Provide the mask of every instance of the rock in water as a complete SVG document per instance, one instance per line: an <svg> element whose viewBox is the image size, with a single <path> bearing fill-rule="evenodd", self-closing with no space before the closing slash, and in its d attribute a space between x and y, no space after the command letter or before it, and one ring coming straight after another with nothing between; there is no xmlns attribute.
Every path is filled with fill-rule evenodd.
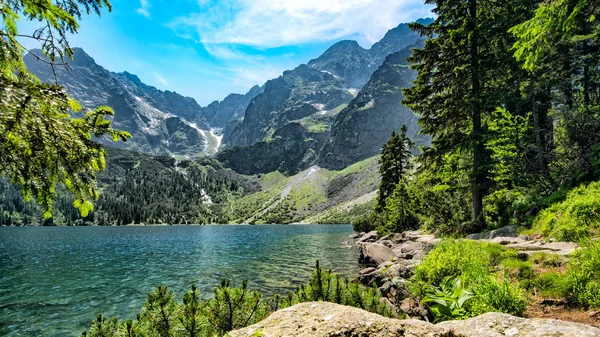
<svg viewBox="0 0 600 337"><path fill-rule="evenodd" d="M343 336L352 337L491 337L600 337L600 330L594 327L576 323L545 319L532 319L518 318L507 314L489 313L468 320L444 322L436 325L427 322L416 320L399 320L386 318L357 308L324 302L306 302L276 312L263 321L242 329L230 332L231 337L249 337L253 336L274 337L292 336L307 337Z"/></svg>
<svg viewBox="0 0 600 337"><path fill-rule="evenodd" d="M331 336L362 337L386 337L390 336L423 337L443 337L445 330L423 321L413 320L398 320L386 318L360 309L331 303L319 302L306 302L276 312L263 321L240 330L229 332L232 337L260 336L267 337L278 337L289 336L308 337Z"/></svg>

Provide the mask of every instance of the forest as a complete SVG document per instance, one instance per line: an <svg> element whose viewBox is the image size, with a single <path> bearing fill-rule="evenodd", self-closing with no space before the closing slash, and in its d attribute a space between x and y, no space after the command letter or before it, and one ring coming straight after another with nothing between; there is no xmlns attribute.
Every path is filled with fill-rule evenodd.
<svg viewBox="0 0 600 337"><path fill-rule="evenodd" d="M74 197L62 187L58 187L52 210L52 216L45 219L41 207L34 201L24 201L20 189L5 179L0 180L0 225L101 225L154 224L200 224L220 222L226 214L221 209L229 200L257 191L261 188L255 180L226 169L215 159L202 159L179 162L170 157L154 157L127 150L107 148L106 168L96 176L100 192L98 200L94 201L94 208L84 217L73 205Z"/></svg>
<svg viewBox="0 0 600 337"><path fill-rule="evenodd" d="M511 225L523 226L541 234L576 240L594 235L600 219L598 212L600 201L595 182L600 178L600 125L599 40L600 26L597 19L599 4L594 1L471 1L426 1L435 6L436 20L430 25L413 24L411 28L429 38L424 47L415 49L410 61L419 74L414 86L404 90L404 103L418 115L422 132L433 137L432 147L421 148L422 156L410 157L412 143L403 135L394 135L383 149L380 168L382 179L377 207L354 223L357 231L399 232L421 226L441 235L461 236Z"/></svg>

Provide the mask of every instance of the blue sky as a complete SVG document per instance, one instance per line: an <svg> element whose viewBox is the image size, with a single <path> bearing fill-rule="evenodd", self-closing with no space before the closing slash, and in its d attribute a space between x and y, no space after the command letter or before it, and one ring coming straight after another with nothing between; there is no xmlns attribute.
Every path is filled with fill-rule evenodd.
<svg viewBox="0 0 600 337"><path fill-rule="evenodd" d="M244 93L254 84L260 84L318 56L337 40L354 39L367 49L388 31L402 22L409 22L421 17L431 16L430 9L423 5L423 0L112 0L113 12L103 12L102 18L91 16L82 19L79 34L71 38L72 46L81 47L101 65L114 72L128 71L139 76L142 81L163 90L169 90L193 97L204 106L233 92ZM26 24L21 29L25 34L30 25Z"/></svg>

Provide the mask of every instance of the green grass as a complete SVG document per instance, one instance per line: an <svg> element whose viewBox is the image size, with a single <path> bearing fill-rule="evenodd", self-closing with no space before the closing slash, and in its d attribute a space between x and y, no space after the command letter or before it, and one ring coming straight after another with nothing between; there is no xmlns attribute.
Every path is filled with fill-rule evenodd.
<svg viewBox="0 0 600 337"><path fill-rule="evenodd" d="M288 177L278 171L256 176L261 184L262 190L249 195L231 199L227 204L229 216L229 221L237 223L251 220L255 223L283 223L298 222L307 218L311 218L319 213L323 212L324 206L334 211L336 204L330 204L327 194L332 192L327 190L335 179L336 185L355 196L364 195L376 189L378 181L378 155L354 164L340 171L333 171L322 169L307 178L292 188L288 196L280 202L282 191L299 177L297 176ZM338 213L325 217L336 223L349 223L361 213L342 211L343 215ZM346 181L336 179L350 176L354 176L348 181L353 185L347 185ZM320 219L323 217L314 217L313 219ZM343 203L351 200L342 200Z"/></svg>
<svg viewBox="0 0 600 337"><path fill-rule="evenodd" d="M410 279L410 288L412 293L422 298L431 287L440 287L447 278L459 278L463 281L465 288L473 291L477 295L465 309L468 317L475 316L487 312L503 312L515 315L521 315L525 309L526 303L524 292L518 284L511 282L508 277L503 277L497 273L504 263L506 268L514 268L516 261L506 262L504 260L513 254L505 254L506 248L496 244L484 243L468 240L452 240L448 239L441 242L425 259L415 270L414 276Z"/></svg>
<svg viewBox="0 0 600 337"><path fill-rule="evenodd" d="M564 201L555 203L541 212L535 220L532 232L538 233L546 237L554 238L563 241L570 241L577 242L583 239L589 238L597 234L600 227L600 182L595 182L585 186L581 186L570 191Z"/></svg>

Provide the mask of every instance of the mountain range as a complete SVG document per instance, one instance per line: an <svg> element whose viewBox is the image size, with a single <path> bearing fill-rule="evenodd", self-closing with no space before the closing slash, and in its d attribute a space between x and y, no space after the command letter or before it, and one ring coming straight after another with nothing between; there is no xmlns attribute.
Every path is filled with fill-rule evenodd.
<svg viewBox="0 0 600 337"><path fill-rule="evenodd" d="M328 48L321 56L284 73L260 86L256 85L245 94L230 94L221 101L215 101L203 108L193 99L171 91L163 91L145 84L135 75L127 72L117 73L111 72L99 65L80 48L75 48L71 69L56 67L56 79L86 110L105 104L117 111L113 121L115 127L131 132L132 140L117 146L154 155L166 155L181 159L210 155L214 155L226 165L241 173L248 174L265 173L278 170L292 175L316 164L326 168L340 169L376 154L392 132L407 123L410 137L420 144L427 144L428 138L419 135L414 114L400 103L402 99L401 89L410 86L416 73L407 66L406 58L411 55L411 49L424 42L418 34L410 30L407 24L399 24L369 49L362 48L356 41L341 41ZM40 50L34 50L24 58L28 68L44 82L55 82L54 70L37 58L42 57ZM419 19L423 23L428 24L432 19Z"/></svg>

